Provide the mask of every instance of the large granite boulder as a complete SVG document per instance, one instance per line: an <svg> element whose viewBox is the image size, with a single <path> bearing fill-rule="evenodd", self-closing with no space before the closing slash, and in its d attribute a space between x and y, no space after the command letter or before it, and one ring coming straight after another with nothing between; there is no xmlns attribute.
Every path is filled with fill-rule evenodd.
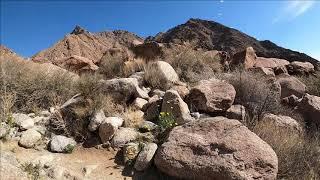
<svg viewBox="0 0 320 180"><path fill-rule="evenodd" d="M278 161L277 156L270 146L237 120L228 119L223 117L215 117L202 119L180 126L174 128L169 135L168 140L160 146L155 156L155 164L159 170L171 176L183 179L189 179L206 180L213 179L218 180L251 179L276 179L278 168Z"/></svg>
<svg viewBox="0 0 320 180"><path fill-rule="evenodd" d="M186 100L189 106L197 111L201 111L210 113L215 112L223 112L230 108L233 103L235 98L236 92L233 86L227 82L216 79L211 79L209 80L201 80L196 86L191 89L189 94Z"/></svg>
<svg viewBox="0 0 320 180"><path fill-rule="evenodd" d="M178 75L171 65L169 63L162 61L156 61L148 64L146 69L145 72L145 77L144 77L146 82L153 87L155 87L166 90L173 86L175 84L179 82L179 78Z"/></svg>
<svg viewBox="0 0 320 180"><path fill-rule="evenodd" d="M306 85L299 80L295 77L283 74L277 77L277 82L280 84L281 88L281 98L284 98L289 96L294 95L300 98L305 94L306 90Z"/></svg>
<svg viewBox="0 0 320 180"><path fill-rule="evenodd" d="M307 94L306 94L298 105L299 110L302 112L305 117L305 118L309 123L317 125L319 128L320 126L320 97Z"/></svg>

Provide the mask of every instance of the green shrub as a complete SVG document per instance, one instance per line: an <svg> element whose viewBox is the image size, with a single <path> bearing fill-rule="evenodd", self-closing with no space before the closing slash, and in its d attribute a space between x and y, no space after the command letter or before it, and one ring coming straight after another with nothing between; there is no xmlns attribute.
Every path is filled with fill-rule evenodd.
<svg viewBox="0 0 320 180"><path fill-rule="evenodd" d="M160 128L161 131L163 132L169 129L171 130L171 129L177 125L176 121L171 113L165 112L160 112L159 118L158 120L158 124Z"/></svg>
<svg viewBox="0 0 320 180"><path fill-rule="evenodd" d="M73 151L75 147L74 145L70 144L68 144L65 149L65 152L71 154Z"/></svg>

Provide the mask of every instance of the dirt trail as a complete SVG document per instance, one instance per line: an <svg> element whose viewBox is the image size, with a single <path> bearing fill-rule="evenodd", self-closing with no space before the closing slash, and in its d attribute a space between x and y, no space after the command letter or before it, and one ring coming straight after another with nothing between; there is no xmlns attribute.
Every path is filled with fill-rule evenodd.
<svg viewBox="0 0 320 180"><path fill-rule="evenodd" d="M39 151L34 149L26 149L18 146L18 142L12 141L10 142L6 142L1 144L1 151L9 151L13 152L21 164L31 161L41 156L48 155L48 156L53 155L55 165L60 166L68 170L71 174L75 176L79 179L85 179L108 180L122 180L124 179L129 180L133 178L128 175L123 175L123 166L118 165L115 158L117 151L109 151L105 149L87 148L78 147L74 150L72 154L52 153L46 150ZM96 165L96 167L88 176L84 176L83 168L89 165Z"/></svg>

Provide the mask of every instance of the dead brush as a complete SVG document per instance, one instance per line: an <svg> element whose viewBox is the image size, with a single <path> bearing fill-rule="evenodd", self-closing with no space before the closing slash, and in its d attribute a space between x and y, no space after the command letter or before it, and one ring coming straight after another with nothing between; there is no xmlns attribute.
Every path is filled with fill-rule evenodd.
<svg viewBox="0 0 320 180"><path fill-rule="evenodd" d="M61 104L69 98L70 98L73 93L72 90L72 85L73 81L72 77L66 74L59 72L48 72L40 68L39 69L39 65L31 62L4 60L0 62L2 71L1 70L0 88L1 94L6 92L7 93L15 95L15 102L12 108L13 111L19 110L21 112L34 112L40 109L46 109L49 107Z"/></svg>
<svg viewBox="0 0 320 180"><path fill-rule="evenodd" d="M221 73L223 68L220 62L219 56L213 56L209 53L205 53L204 51L199 50L197 51L190 48L185 48L181 47L167 53L165 61L171 64L178 74L182 81L187 82L193 83L204 79L208 79L216 73Z"/></svg>
<svg viewBox="0 0 320 180"><path fill-rule="evenodd" d="M263 122L258 122L258 124L254 127L253 131L261 138L271 146L276 153L278 157L279 166L278 169L278 179L320 179L320 145L319 136L310 136L303 134L295 134L283 128L278 128L269 123Z"/></svg>
<svg viewBox="0 0 320 180"><path fill-rule="evenodd" d="M250 128L254 126L256 122L261 120L261 119L265 113L273 113L277 114L278 110L281 105L279 101L280 98L279 93L275 86L275 84L264 77L258 74L253 74L255 73L240 70L236 70L230 74L221 74L216 76L216 78L228 81L231 85L232 84L236 91L236 96L234 104L240 104L246 107L247 111L249 113L249 117L247 121L246 120L246 125Z"/></svg>

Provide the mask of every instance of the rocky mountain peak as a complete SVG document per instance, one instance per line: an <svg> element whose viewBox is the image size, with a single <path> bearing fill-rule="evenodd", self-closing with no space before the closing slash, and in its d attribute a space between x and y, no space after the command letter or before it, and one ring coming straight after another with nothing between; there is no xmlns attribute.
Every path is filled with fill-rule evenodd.
<svg viewBox="0 0 320 180"><path fill-rule="evenodd" d="M80 26L78 25L77 24L71 33L72 34L79 35L77 34L82 34L86 32L89 32Z"/></svg>

